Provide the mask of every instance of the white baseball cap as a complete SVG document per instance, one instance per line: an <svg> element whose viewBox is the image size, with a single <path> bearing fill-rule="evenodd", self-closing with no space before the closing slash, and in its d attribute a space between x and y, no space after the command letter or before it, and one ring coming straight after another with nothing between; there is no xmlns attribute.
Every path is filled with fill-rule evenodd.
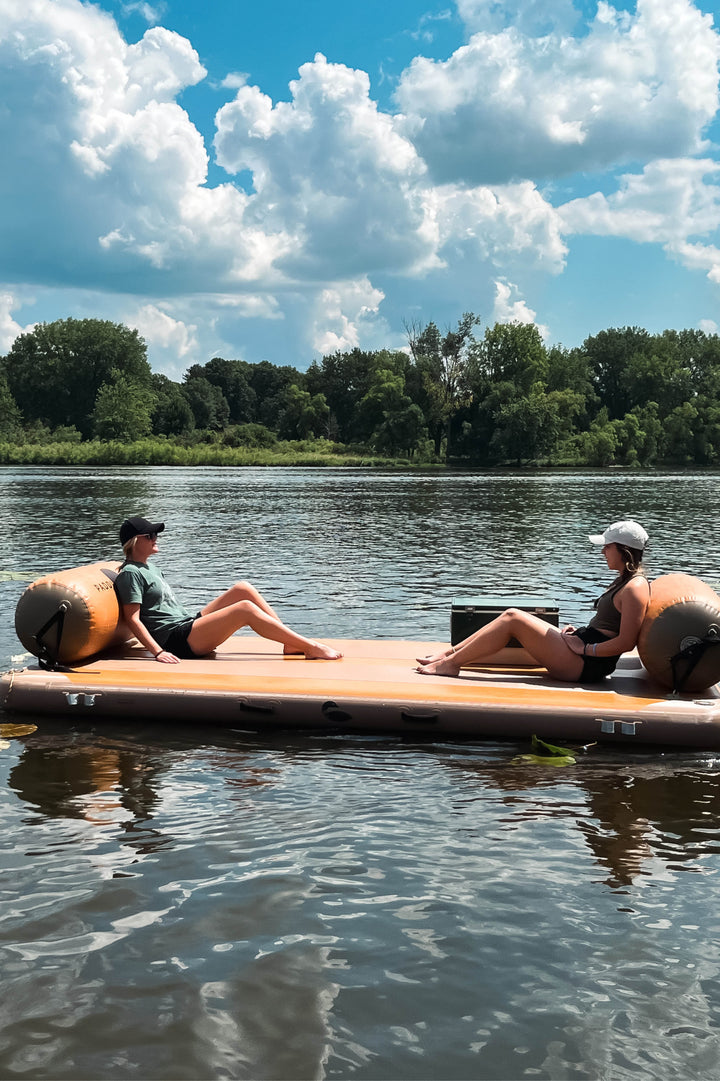
<svg viewBox="0 0 720 1081"><path fill-rule="evenodd" d="M649 540L647 532L636 522L632 520L623 520L612 523L602 534L589 535L588 539L592 544L603 545L614 543L624 545L633 549L644 550Z"/></svg>

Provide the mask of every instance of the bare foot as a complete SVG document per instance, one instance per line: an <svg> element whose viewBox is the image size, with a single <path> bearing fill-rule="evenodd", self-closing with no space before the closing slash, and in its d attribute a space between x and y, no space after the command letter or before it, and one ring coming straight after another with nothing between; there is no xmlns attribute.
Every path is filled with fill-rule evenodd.
<svg viewBox="0 0 720 1081"><path fill-rule="evenodd" d="M319 642L313 641L310 647L304 650L305 658L311 660L317 659L330 660L337 660L342 658L343 654L334 649Z"/></svg>
<svg viewBox="0 0 720 1081"><path fill-rule="evenodd" d="M428 655L424 657L417 657L416 659L420 665L425 665L435 663L451 655L455 651L451 648L432 655Z"/></svg>
<svg viewBox="0 0 720 1081"><path fill-rule="evenodd" d="M438 675L455 677L459 675L461 666L455 661L447 657L443 658L418 667L416 670L421 674L426 675Z"/></svg>
<svg viewBox="0 0 720 1081"><path fill-rule="evenodd" d="M295 650L290 647L286 646L283 649L283 656L302 656L304 655L302 650Z"/></svg>

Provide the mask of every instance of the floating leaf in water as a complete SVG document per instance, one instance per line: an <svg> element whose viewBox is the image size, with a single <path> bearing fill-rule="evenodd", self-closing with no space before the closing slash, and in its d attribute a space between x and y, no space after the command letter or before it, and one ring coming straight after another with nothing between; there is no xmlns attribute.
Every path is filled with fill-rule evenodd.
<svg viewBox="0 0 720 1081"><path fill-rule="evenodd" d="M557 746L542 740L533 734L532 739L532 750L534 755L542 757L572 757L573 753L572 749Z"/></svg>
<svg viewBox="0 0 720 1081"><path fill-rule="evenodd" d="M6 571L0 571L0 583L12 581L27 582L33 581L38 577L37 573Z"/></svg>
<svg viewBox="0 0 720 1081"><path fill-rule="evenodd" d="M570 755L553 755L545 756L537 754L524 754L513 757L512 762L518 764L533 764L557 767L562 767L575 764L577 759Z"/></svg>
<svg viewBox="0 0 720 1081"><path fill-rule="evenodd" d="M0 736L6 739L16 738L34 733L37 729L37 725L27 724L23 724L2 723L0 726Z"/></svg>
<svg viewBox="0 0 720 1081"><path fill-rule="evenodd" d="M516 756L512 759L513 763L546 765L558 767L571 765L576 763L574 752L570 749L554 745L540 739L533 734L532 741L532 753Z"/></svg>

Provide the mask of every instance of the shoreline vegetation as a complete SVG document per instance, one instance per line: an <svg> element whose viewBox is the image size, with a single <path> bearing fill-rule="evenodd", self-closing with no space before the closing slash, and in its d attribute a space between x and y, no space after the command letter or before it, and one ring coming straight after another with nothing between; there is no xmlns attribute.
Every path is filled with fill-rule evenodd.
<svg viewBox="0 0 720 1081"><path fill-rule="evenodd" d="M441 333L435 324L406 324L406 349L336 352L313 361L307 369L216 358L190 366L180 383L150 369L143 339L127 326L94 319L55 321L18 336L0 363L0 465L279 466L451 469L720 467L720 336L697 330L668 330L656 335L636 326L600 331L573 349L545 344L535 324L497 324L478 334L479 317L466 312L454 328Z"/></svg>
<svg viewBox="0 0 720 1081"><path fill-rule="evenodd" d="M352 452L323 440L290 442L279 442L275 448L232 447L217 443L198 444L191 446L178 445L168 440L145 439L129 443L94 441L76 443L18 444L0 443L0 465L128 466L263 466L396 468L400 467L445 468L445 463L422 463L403 458L390 458Z"/></svg>
<svg viewBox="0 0 720 1081"><path fill-rule="evenodd" d="M231 447L216 443L184 446L163 440L146 439L128 443L93 441L74 443L12 444L0 443L0 466L102 466L233 467L360 468L392 471L401 469L433 472L484 471L609 469L615 471L656 471L660 469L718 469L717 465L657 461L649 465L610 464L600 465L583 461L538 460L511 461L488 464L471 463L464 460L429 461L414 457L386 457L354 451L322 440L298 442L279 442L275 448Z"/></svg>

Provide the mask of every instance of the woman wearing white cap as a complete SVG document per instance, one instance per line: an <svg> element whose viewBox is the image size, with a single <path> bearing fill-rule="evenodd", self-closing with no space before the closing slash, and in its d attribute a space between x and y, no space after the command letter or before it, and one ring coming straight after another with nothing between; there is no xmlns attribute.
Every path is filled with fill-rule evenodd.
<svg viewBox="0 0 720 1081"><path fill-rule="evenodd" d="M153 523L141 516L125 520L119 530L125 558L115 582L124 620L135 637L160 663L178 663L180 658L188 659L208 654L240 628L248 626L261 636L283 644L285 653L303 653L307 659L337 660L343 655L327 645L299 635L283 624L259 592L247 582L238 582L194 616L178 602L160 570L148 561L158 550L157 537L165 528L164 523Z"/></svg>
<svg viewBox="0 0 720 1081"><path fill-rule="evenodd" d="M552 677L567 681L587 683L596 682L613 672L621 655L635 647L649 601L649 587L642 568L642 555L648 541L648 534L636 521L624 520L613 523L601 534L588 536L591 543L600 545L608 566L616 575L614 581L595 603L595 613L585 628L565 627L561 631L530 613L510 608L458 645L437 655L422 660L418 671L423 674L457 676L464 665L479 663L495 654L515 637L540 666L544 666Z"/></svg>

